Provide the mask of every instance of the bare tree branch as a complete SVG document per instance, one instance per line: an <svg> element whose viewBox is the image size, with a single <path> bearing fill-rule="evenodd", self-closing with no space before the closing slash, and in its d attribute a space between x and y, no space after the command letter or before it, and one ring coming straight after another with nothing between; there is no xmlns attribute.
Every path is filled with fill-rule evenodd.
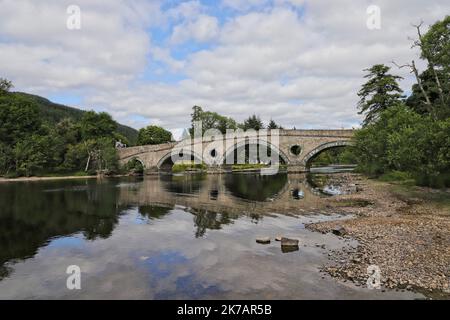
<svg viewBox="0 0 450 320"><path fill-rule="evenodd" d="M400 69L407 67L410 69L410 73L414 73L416 80L417 83L425 99L425 104L427 108L429 113L431 114L434 119L436 119L432 105L428 95L425 90L422 83L417 69L414 60L412 60L411 64L407 64L401 65L398 64L394 61L391 62Z"/></svg>
<svg viewBox="0 0 450 320"><path fill-rule="evenodd" d="M413 47L416 46L420 47L424 58L427 60L429 67L431 70L434 76L436 84L438 88L439 95L440 101L443 107L445 108L445 99L443 91L437 72L431 55L428 51L426 47L423 42L423 36L421 30L422 24L423 26L423 22L421 19L421 22L417 25L412 24L416 29L418 37L418 40L414 41L414 43Z"/></svg>

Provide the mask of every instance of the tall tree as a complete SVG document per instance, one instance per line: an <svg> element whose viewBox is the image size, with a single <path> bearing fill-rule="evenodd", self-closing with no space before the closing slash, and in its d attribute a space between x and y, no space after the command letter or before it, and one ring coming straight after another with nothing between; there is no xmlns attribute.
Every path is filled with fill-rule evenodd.
<svg viewBox="0 0 450 320"><path fill-rule="evenodd" d="M403 96L401 93L403 92L400 88L397 81L403 78L389 73L390 68L382 64L376 64L370 68L363 70L369 72L363 77L369 80L362 86L358 94L360 101L358 102L359 114L365 114L365 118L362 124L365 126L376 121L381 113L391 107L398 104Z"/></svg>
<svg viewBox="0 0 450 320"><path fill-rule="evenodd" d="M160 144L172 141L173 140L172 135L172 133L159 126L152 125L147 127L139 130L137 144L140 145L151 145Z"/></svg>
<svg viewBox="0 0 450 320"><path fill-rule="evenodd" d="M92 111L88 111L83 114L82 118L80 123L82 136L84 140L95 138L104 137L112 137L117 129L117 124L108 113L103 112L99 113Z"/></svg>
<svg viewBox="0 0 450 320"><path fill-rule="evenodd" d="M420 87L418 83L417 83L412 86L412 93L406 100L406 105L418 113L424 115L430 115L439 119L444 119L450 117L450 101L448 98L450 95L450 80L448 76L444 74L444 70L438 70L437 73L441 80L444 96L447 97L446 103L442 108L439 91L436 83L434 73L431 69L428 68L419 75Z"/></svg>
<svg viewBox="0 0 450 320"><path fill-rule="evenodd" d="M202 125L202 135L206 131L210 129L218 129L221 133L225 134L227 129L237 129L237 124L235 120L231 118L221 115L215 112L208 111L204 111L201 107L197 106L193 106L193 111L191 115L191 122L190 135L194 137L194 123L197 121L201 121Z"/></svg>
<svg viewBox="0 0 450 320"><path fill-rule="evenodd" d="M268 125L267 129L283 129L282 126L281 126L277 124L276 123L273 119L271 119Z"/></svg>
<svg viewBox="0 0 450 320"><path fill-rule="evenodd" d="M41 126L42 123L39 115L39 111L35 104L28 103L24 103L18 97L11 95L0 96L0 141L14 146L16 142L38 130Z"/></svg>
<svg viewBox="0 0 450 320"><path fill-rule="evenodd" d="M426 34L422 35L421 30L421 24L416 26L418 37L414 44L421 49L421 58L426 60L428 64L428 68L433 76L439 99L440 105L439 107L435 105L434 109L437 116L441 113L439 109L446 109L448 106L449 98L445 91L448 91L450 68L450 16L446 16L442 21L439 21L432 25Z"/></svg>
<svg viewBox="0 0 450 320"><path fill-rule="evenodd" d="M262 121L259 116L257 116L254 114L244 121L243 127L245 131L246 130L252 129L257 131L263 129L264 129L264 125Z"/></svg>
<svg viewBox="0 0 450 320"><path fill-rule="evenodd" d="M13 86L12 82L6 79L2 78L0 78L0 95L7 93Z"/></svg>

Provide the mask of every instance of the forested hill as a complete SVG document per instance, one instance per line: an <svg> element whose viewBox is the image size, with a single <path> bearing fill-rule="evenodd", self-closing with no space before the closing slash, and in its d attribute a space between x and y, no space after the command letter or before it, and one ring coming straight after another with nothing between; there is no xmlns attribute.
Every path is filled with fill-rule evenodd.
<svg viewBox="0 0 450 320"><path fill-rule="evenodd" d="M44 122L48 122L55 125L63 119L70 118L78 121L86 111L71 107L51 102L51 101L45 98L35 95L25 93L21 92L11 92L10 94L21 98L21 100L26 101L37 106ZM138 134L138 131L130 127L117 123L117 131L128 139L130 143L134 145L136 142Z"/></svg>

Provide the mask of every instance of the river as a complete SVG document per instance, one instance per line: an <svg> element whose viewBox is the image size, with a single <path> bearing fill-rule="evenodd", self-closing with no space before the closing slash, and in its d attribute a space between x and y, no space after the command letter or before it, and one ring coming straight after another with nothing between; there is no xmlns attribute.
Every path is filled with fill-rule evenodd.
<svg viewBox="0 0 450 320"><path fill-rule="evenodd" d="M337 280L319 271L320 266L327 262L329 251L357 245L354 241L339 238L331 234L318 234L305 229L305 224L326 219L340 219L349 218L327 211L326 203L329 197L347 191L337 184L327 184L330 168L316 170L316 175L294 175L280 174L272 176L239 173L219 175L164 175L139 177L0 183L0 299L368 299L409 299L421 296L406 292L372 290ZM81 269L80 290L69 290L66 285L68 267L75 265ZM287 252L274 239L277 235L300 239L299 249ZM256 243L256 237L270 237L273 241L266 245Z"/></svg>

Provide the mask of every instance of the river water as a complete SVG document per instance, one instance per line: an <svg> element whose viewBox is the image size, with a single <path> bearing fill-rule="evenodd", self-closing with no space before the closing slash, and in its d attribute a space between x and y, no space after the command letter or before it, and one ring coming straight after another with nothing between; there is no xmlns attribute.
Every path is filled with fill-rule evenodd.
<svg viewBox="0 0 450 320"><path fill-rule="evenodd" d="M0 184L0 299L367 299L416 298L421 296L406 292L371 290L337 280L319 272L320 265L328 262L328 251L357 245L354 241L340 239L332 234L325 235L308 231L304 223L347 217L329 212L326 207L328 197L343 192L337 184L328 185L322 174L261 176L256 174L197 175L167 175L123 178L4 183ZM80 290L69 290L66 284L68 277L67 268L74 265L81 269ZM274 239L277 235L300 239L299 249L286 253ZM271 243L266 245L256 243L256 237L271 237Z"/></svg>

